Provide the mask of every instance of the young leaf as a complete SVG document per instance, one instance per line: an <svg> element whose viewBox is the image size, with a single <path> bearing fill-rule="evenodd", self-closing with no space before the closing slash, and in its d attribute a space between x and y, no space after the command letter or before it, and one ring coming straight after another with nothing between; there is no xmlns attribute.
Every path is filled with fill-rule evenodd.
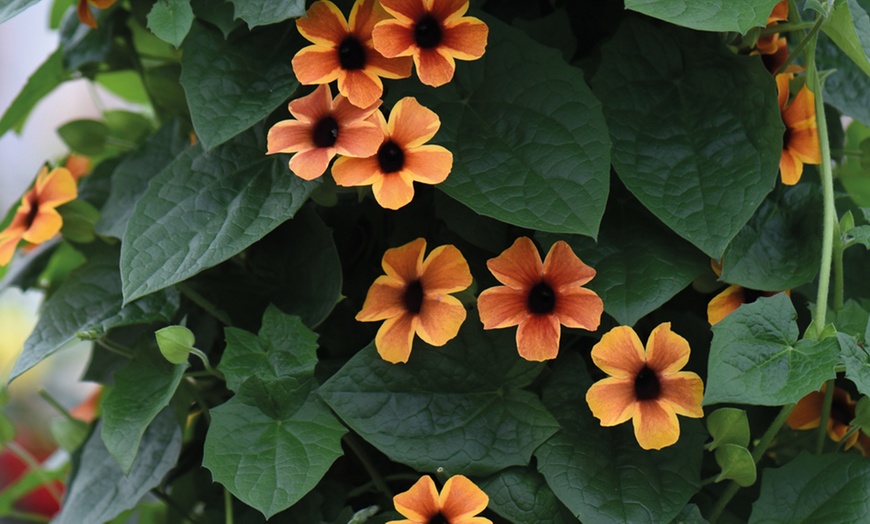
<svg viewBox="0 0 870 524"><path fill-rule="evenodd" d="M727 479L734 480L739 486L746 487L753 485L757 478L757 472L755 462L749 450L744 446L729 443L717 448L715 452L715 458L721 469L721 473L717 477L716 481L720 482Z"/></svg>
<svg viewBox="0 0 870 524"><path fill-rule="evenodd" d="M184 40L191 28L193 21L193 11L190 4L190 0L156 0L147 16L148 29L152 31L156 36L178 48Z"/></svg>
<svg viewBox="0 0 870 524"><path fill-rule="evenodd" d="M192 331L183 326L177 325L171 325L156 331L155 336L160 352L167 361L173 364L180 364L187 362L189 354L195 342L195 337Z"/></svg>
<svg viewBox="0 0 870 524"><path fill-rule="evenodd" d="M750 439L750 430L747 415L745 411L737 408L719 408L707 417L707 427L710 434L714 441L706 447L710 450L714 450L722 445L729 444L734 444L745 448L749 445Z"/></svg>
<svg viewBox="0 0 870 524"><path fill-rule="evenodd" d="M754 27L763 27L774 6L779 0L707 0L703 1L691 0L625 0L626 9L633 10L678 25L704 31L726 32L730 31L744 34Z"/></svg>
<svg viewBox="0 0 870 524"><path fill-rule="evenodd" d="M854 337L843 333L837 333L836 339L839 345L840 355L845 364L845 376L854 383L858 391L865 395L870 395L870 350L866 347L859 345Z"/></svg>

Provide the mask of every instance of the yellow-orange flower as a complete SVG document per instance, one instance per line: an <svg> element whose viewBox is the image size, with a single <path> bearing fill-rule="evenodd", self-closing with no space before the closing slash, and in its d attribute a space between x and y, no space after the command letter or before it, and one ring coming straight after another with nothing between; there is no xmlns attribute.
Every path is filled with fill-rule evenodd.
<svg viewBox="0 0 870 524"><path fill-rule="evenodd" d="M296 120L279 121L270 129L267 139L267 154L286 153L296 153L289 162L289 169L304 180L312 180L321 176L326 170L331 160L336 154L366 157L375 153L381 143L382 134L375 124L367 120L378 108L380 101L366 108L359 108L350 103L344 96L340 95L333 100L330 89L327 85L320 85L310 95L291 101L287 107Z"/></svg>
<svg viewBox="0 0 870 524"><path fill-rule="evenodd" d="M371 185L375 199L384 208L399 209L412 201L414 194L413 182L436 184L444 181L452 170L453 154L442 146L426 144L436 133L440 127L440 120L434 112L421 105L412 97L406 97L395 104L388 123L379 111L375 118L379 125L381 140L376 152L366 158L338 158L331 170L337 185L348 187Z"/></svg>
<svg viewBox="0 0 870 524"><path fill-rule="evenodd" d="M90 6L93 6L99 9L105 9L112 6L117 0L78 0L77 10L77 14L80 21L92 28L96 28L98 25L90 10Z"/></svg>
<svg viewBox="0 0 870 524"><path fill-rule="evenodd" d="M516 239L511 247L486 263L495 278L503 284L483 291L478 298L479 315L485 329L495 329L518 325L516 338L519 355L530 361L542 361L555 358L559 350L561 325L594 331L598 328L604 304L596 293L583 287L597 272L580 260L566 242L560 240L552 246L543 263L533 242L527 236Z"/></svg>
<svg viewBox="0 0 870 524"><path fill-rule="evenodd" d="M474 17L462 16L468 11L469 0L380 0L381 5L397 19L378 22L372 33L374 46L384 57L412 56L421 82L436 87L447 83L452 79L455 69L455 60L475 60L483 56L487 42L488 28L485 23Z"/></svg>
<svg viewBox="0 0 870 524"><path fill-rule="evenodd" d="M645 350L634 330L627 326L619 326L609 332L593 347L591 355L594 363L610 376L593 384L587 392L586 400L594 416L600 420L602 426L614 426L632 419L636 438L642 449L660 449L678 442L680 430L677 415L698 418L702 417L703 382L699 376L692 372L681 371L688 361L690 353L689 344L684 338L671 331L670 323L663 323L656 327L650 335Z"/></svg>
<svg viewBox="0 0 870 524"><path fill-rule="evenodd" d="M295 55L292 61L294 72L299 82L306 85L328 83L337 79L339 92L348 98L351 103L359 107L369 107L382 97L383 85L380 77L393 79L410 77L411 58L386 58L372 47L372 30L375 24L389 17L377 0L357 0L352 9L348 23L338 8L329 0L319 0L310 7L306 17L297 19L296 24L300 34L315 45L303 48Z"/></svg>
<svg viewBox="0 0 870 524"><path fill-rule="evenodd" d="M387 522L389 524L492 524L491 519L475 516L487 507L490 498L477 486L463 475L455 475L446 481L440 495L432 478L427 475L420 478L408 491L398 494L393 499L396 510L407 519Z"/></svg>
<svg viewBox="0 0 870 524"><path fill-rule="evenodd" d="M840 442L848 432L855 417L855 409L856 403L847 391L835 386L827 428L828 436L835 442ZM813 429L819 427L826 388L824 384L820 391L811 392L800 400L789 415L786 421L790 428L797 430ZM859 430L850 435L844 444L844 449L849 449L859 441Z"/></svg>
<svg viewBox="0 0 870 524"><path fill-rule="evenodd" d="M789 92L789 81L792 75L784 73L776 76L776 80L778 92L778 101L783 121L786 127L783 139L783 145L780 163L780 170L782 182L787 185L793 185L798 182L802 174L804 163L811 164L817 164L821 163L821 158L814 101L814 95L806 86L802 87L791 103L787 103Z"/></svg>
<svg viewBox="0 0 870 524"><path fill-rule="evenodd" d="M9 263L18 244L23 240L31 244L40 244L54 237L60 230L63 223L60 214L56 211L57 207L76 198L77 194L76 181L66 168L56 168L50 172L47 167L43 167L39 174L33 187L22 197L21 202L9 226L0 233L0 267Z"/></svg>
<svg viewBox="0 0 870 524"><path fill-rule="evenodd" d="M376 348L383 359L392 363L407 362L410 354L415 333L429 345L442 346L455 337L466 316L465 308L459 300L449 294L465 290L473 281L467 262L457 248L451 245L438 246L424 259L426 240L419 238L407 244L387 250L382 261L382 266L386 274L377 278L368 291L362 310L355 316L358 321L384 321L375 338Z"/></svg>
<svg viewBox="0 0 870 524"><path fill-rule="evenodd" d="M75 180L77 181L82 177L90 173L92 169L92 162L90 158L86 156L73 153L69 154L64 163L64 167L68 169Z"/></svg>
<svg viewBox="0 0 870 524"><path fill-rule="evenodd" d="M779 33L772 33L758 39L756 43L756 48L760 54L765 55L775 54L779 49ZM775 5L767 20L766 27L771 27L788 20L788 2L783 0Z"/></svg>
<svg viewBox="0 0 870 524"><path fill-rule="evenodd" d="M751 303L761 297L771 297L781 291L759 291L746 288L736 285L729 285L728 287L713 298L708 304L707 311L708 321L711 326L716 324L744 304Z"/></svg>

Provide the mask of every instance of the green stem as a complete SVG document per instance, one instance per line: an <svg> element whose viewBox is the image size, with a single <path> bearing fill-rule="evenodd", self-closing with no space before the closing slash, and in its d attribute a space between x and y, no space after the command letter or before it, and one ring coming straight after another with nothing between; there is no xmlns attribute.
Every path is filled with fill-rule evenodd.
<svg viewBox="0 0 870 524"><path fill-rule="evenodd" d="M41 465L35 457L27 450L14 441L9 441L6 446L9 450L23 461L27 466L29 471L33 471L40 480L53 499L60 504L62 501L62 496L55 485L53 480L46 475Z"/></svg>
<svg viewBox="0 0 870 524"><path fill-rule="evenodd" d="M834 244L832 257L834 281L834 286L833 290L834 294L833 303L832 307L835 312L839 312L844 306L844 276L843 255L846 247L842 240L842 233L840 232L839 223L835 222L833 226L834 230L833 240Z"/></svg>
<svg viewBox="0 0 870 524"><path fill-rule="evenodd" d="M225 524L233 524L234 520L233 516L232 501L232 497L229 491L224 486L224 495L225 517Z"/></svg>
<svg viewBox="0 0 870 524"><path fill-rule="evenodd" d="M219 309L189 285L184 283L180 283L176 285L180 292L197 305L210 314L223 324L227 326L232 326L232 322L228 315Z"/></svg>
<svg viewBox="0 0 870 524"><path fill-rule="evenodd" d="M789 22L772 25L761 30L760 36L765 36L778 33L784 33L803 30L811 28L814 24L811 22L802 22L794 23Z"/></svg>
<svg viewBox="0 0 870 524"><path fill-rule="evenodd" d="M210 374L221 380L225 380L223 373L218 370L210 365L209 359L207 355L199 349L195 348L190 348L190 353L198 357L202 361L206 371Z"/></svg>
<svg viewBox="0 0 870 524"><path fill-rule="evenodd" d="M719 477L719 475L714 475L712 476L702 480L700 485L703 487L716 482Z"/></svg>
<svg viewBox="0 0 870 524"><path fill-rule="evenodd" d="M357 458L369 475L372 481L377 488L388 500L392 500L394 495L379 472L374 466L367 454L354 435L349 432L342 438Z"/></svg>
<svg viewBox="0 0 870 524"><path fill-rule="evenodd" d="M186 392L191 395L195 403L199 405L205 419L209 425L211 422L210 411L208 406L201 395L193 382L189 380L183 380L182 384Z"/></svg>
<svg viewBox="0 0 870 524"><path fill-rule="evenodd" d="M813 60L815 44L815 38L823 22L824 18L819 18L813 25L810 31L798 44L782 65L778 68L774 74L774 76L784 72L785 70L792 62L809 44L811 42L813 43L812 52L807 52L808 61ZM824 115L823 111L821 114Z"/></svg>
<svg viewBox="0 0 870 524"><path fill-rule="evenodd" d="M843 436L837 444L836 450L839 451L842 446L847 442L850 437L861 429L859 426L851 426Z"/></svg>
<svg viewBox="0 0 870 524"><path fill-rule="evenodd" d="M829 379L825 385L825 393L822 406L822 411L820 417L819 426L817 430L816 447L815 451L817 455L822 454L827 434L827 428L830 417L834 391L835 387L834 383L834 379Z"/></svg>
<svg viewBox="0 0 870 524"><path fill-rule="evenodd" d="M108 339L106 335L104 335L94 340L95 343L108 350L129 359L133 359L133 353L130 349L120 345Z"/></svg>
<svg viewBox="0 0 870 524"><path fill-rule="evenodd" d="M38 393L41 397L53 407L67 419L69 420L73 420L72 416L67 409L66 409L44 389L40 389Z"/></svg>
<svg viewBox="0 0 870 524"><path fill-rule="evenodd" d="M419 480L420 476L416 474L411 474L402 473L398 474L390 475L382 477L386 482L405 481L412 483ZM353 499L367 492L373 487L376 487L374 481L370 481L348 492L347 499Z"/></svg>

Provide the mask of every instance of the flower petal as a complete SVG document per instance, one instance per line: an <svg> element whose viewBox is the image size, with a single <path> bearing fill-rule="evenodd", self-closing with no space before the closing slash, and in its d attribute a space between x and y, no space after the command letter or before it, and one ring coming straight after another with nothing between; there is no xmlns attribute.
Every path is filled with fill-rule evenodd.
<svg viewBox="0 0 870 524"><path fill-rule="evenodd" d="M453 163L453 156L451 152L442 146L434 145L423 145L405 152L405 161L404 170L413 180L428 184L438 184L444 181L451 172Z"/></svg>
<svg viewBox="0 0 870 524"><path fill-rule="evenodd" d="M92 28L96 28L98 27L97 23L92 14L87 0L79 0L77 6L77 14L80 22Z"/></svg>
<svg viewBox="0 0 870 524"><path fill-rule="evenodd" d="M791 151L783 149L780 161L780 171L782 183L786 185L795 185L801 178L803 167L803 162L798 159Z"/></svg>
<svg viewBox="0 0 870 524"><path fill-rule="evenodd" d="M391 363L407 362L411 352L413 339L417 321L416 315L404 314L399 316L387 319L376 333L375 344L378 352L383 359Z"/></svg>
<svg viewBox="0 0 870 524"><path fill-rule="evenodd" d="M634 380L638 372L646 365L643 347L639 338L632 328L627 326L618 326L602 336L601 340L593 346L591 356L596 366L609 375L617 378Z"/></svg>
<svg viewBox="0 0 870 524"><path fill-rule="evenodd" d="M804 85L795 97L782 113L783 120L788 127L793 129L798 127L800 124L816 126L816 119L814 99L814 94Z"/></svg>
<svg viewBox="0 0 870 524"><path fill-rule="evenodd" d="M465 60L476 60L483 56L487 44L488 28L484 22L474 17L464 17L455 23L446 26L441 46L444 50L456 59Z"/></svg>
<svg viewBox="0 0 870 524"><path fill-rule="evenodd" d="M376 51L386 58L409 57L413 55L417 49L417 45L414 38L413 29L398 20L389 20L378 23L373 30L372 35L373 40L372 44Z"/></svg>
<svg viewBox="0 0 870 524"><path fill-rule="evenodd" d="M821 155L817 127L813 126L805 129L795 130L791 132L789 139L788 149L793 155L804 163L813 164L819 164L821 161Z"/></svg>
<svg viewBox="0 0 870 524"><path fill-rule="evenodd" d="M342 71L336 49L313 45L301 49L293 58L291 62L294 73L300 83L304 85L325 84L336 80Z"/></svg>
<svg viewBox="0 0 870 524"><path fill-rule="evenodd" d="M22 235L23 239L33 244L39 244L48 241L61 231L63 220L57 211L50 207L43 207L41 206L31 225Z"/></svg>
<svg viewBox="0 0 870 524"><path fill-rule="evenodd" d="M616 426L630 419L634 415L637 402L634 381L609 377L596 382L587 390L586 401L593 415L600 420L601 425L607 427Z"/></svg>
<svg viewBox="0 0 870 524"><path fill-rule="evenodd" d="M489 500L488 496L477 486L463 475L454 475L446 481L439 497L440 511L448 522L458 522L478 514L487 507Z"/></svg>
<svg viewBox="0 0 870 524"><path fill-rule="evenodd" d="M426 246L426 240L423 238L418 238L410 242L395 248L388 249L385 253L382 260L382 266L387 275L406 284L419 279L422 271L423 257Z"/></svg>
<svg viewBox="0 0 870 524"><path fill-rule="evenodd" d="M452 80L455 70L455 62L452 56L448 55L446 50L439 48L432 49L422 49L413 55L418 77L422 83L433 87L438 87L448 83Z"/></svg>
<svg viewBox="0 0 870 524"><path fill-rule="evenodd" d="M462 291L468 288L473 281L467 261L456 247L452 245L444 245L436 248L427 256L423 263L421 273L421 283L426 294L444 294Z"/></svg>
<svg viewBox="0 0 870 524"><path fill-rule="evenodd" d="M286 120L275 123L269 131L267 137L267 154L286 153L291 153L299 151L312 149L316 147L312 140L312 124L295 120Z"/></svg>
<svg viewBox="0 0 870 524"><path fill-rule="evenodd" d="M409 56L390 58L385 57L375 50L373 49L367 51L367 58L366 69L379 76L384 78L393 79L408 78L411 74L413 63L413 59Z"/></svg>
<svg viewBox="0 0 870 524"><path fill-rule="evenodd" d="M376 154L383 140L383 135L380 129L374 123L367 121L358 121L346 125L340 124L338 135L334 147L337 152L344 156L364 158L371 157Z"/></svg>
<svg viewBox="0 0 870 524"><path fill-rule="evenodd" d="M322 84L317 87L313 92L308 95L292 100L288 105L288 110L296 119L304 122L313 123L318 121L323 117L332 111L332 96L331 91L328 85Z"/></svg>
<svg viewBox="0 0 870 524"><path fill-rule="evenodd" d="M696 374L692 372L679 372L672 375L659 377L661 389L658 400L667 404L674 410L676 414L699 419L705 415L701 406L704 388L702 379Z"/></svg>
<svg viewBox="0 0 870 524"><path fill-rule="evenodd" d="M371 37L371 33L374 27L377 23L390 17L377 0L357 0L352 7L350 15L348 19L348 25L351 33L358 37L362 42L368 41Z"/></svg>
<svg viewBox="0 0 870 524"><path fill-rule="evenodd" d="M381 106L382 100L377 100L366 106L360 106L354 105L346 96L340 95L335 98L331 114L339 122L343 124L348 124L366 120L376 113L377 109ZM386 129L385 123L382 129ZM373 121L377 126L377 121Z"/></svg>
<svg viewBox="0 0 870 524"><path fill-rule="evenodd" d="M543 272L549 284L558 292L562 292L570 287L581 286L589 282L596 274L595 270L584 263L580 259L566 242L560 240L552 245L544 261Z"/></svg>
<svg viewBox="0 0 870 524"><path fill-rule="evenodd" d="M527 237L519 237L512 245L498 256L487 261L487 266L498 281L514 289L519 290L529 288L540 281L543 276L543 267L539 253L532 240Z"/></svg>
<svg viewBox="0 0 870 524"><path fill-rule="evenodd" d="M437 19L443 22L461 17L466 13L469 7L469 0L432 0L430 9L433 16Z"/></svg>
<svg viewBox="0 0 870 524"><path fill-rule="evenodd" d="M337 185L344 187L348 187L369 185L373 184L376 179L382 176L376 156L365 158L359 158L341 157L337 159L332 168L332 175Z"/></svg>
<svg viewBox="0 0 870 524"><path fill-rule="evenodd" d="M14 254L16 248L22 239L22 235L26 230L22 227L13 228L12 225L0 233L0 266L5 266L10 262Z"/></svg>
<svg viewBox="0 0 870 524"><path fill-rule="evenodd" d="M744 295L742 286L731 285L713 298L708 304L707 310L708 322L711 326L715 325L742 305L744 301Z"/></svg>
<svg viewBox="0 0 870 524"><path fill-rule="evenodd" d="M634 432L639 445L644 449L660 449L674 444L679 440L680 429L676 414L666 405L658 401L639 401L633 420Z"/></svg>
<svg viewBox="0 0 870 524"><path fill-rule="evenodd" d="M516 337L519 355L528 361L543 361L555 358L558 354L561 328L558 320L554 315L530 315L519 324Z"/></svg>
<svg viewBox="0 0 870 524"><path fill-rule="evenodd" d="M326 170L330 161L335 155L335 148L316 148L297 153L290 159L289 164L290 170L299 177L305 180L313 180L321 176Z"/></svg>
<svg viewBox="0 0 870 524"><path fill-rule="evenodd" d="M36 189L38 196L38 204L40 208L49 207L53 208L65 203L69 202L76 198L77 192L76 181L68 169L61 167L53 169L45 178L38 177L36 185Z"/></svg>
<svg viewBox="0 0 870 524"><path fill-rule="evenodd" d="M529 314L527 302L527 293L504 286L495 286L484 291L479 295L477 303L480 320L484 325L484 329L496 329L518 325Z"/></svg>
<svg viewBox="0 0 870 524"><path fill-rule="evenodd" d="M816 428L819 426L824 398L824 393L819 391L814 391L800 399L787 418L786 422L791 429L801 430Z"/></svg>
<svg viewBox="0 0 870 524"><path fill-rule="evenodd" d="M584 329L590 331L594 331L598 329L603 311L603 300L594 292L583 287L572 291L558 294L553 314L557 316L559 322L567 327Z"/></svg>
<svg viewBox="0 0 870 524"><path fill-rule="evenodd" d="M394 504L397 511L404 516L416 522L426 522L440 511L438 491L432 478L427 475L422 477L407 491L399 494L393 497Z"/></svg>
<svg viewBox="0 0 870 524"><path fill-rule="evenodd" d="M338 88L340 93L348 98L351 104L360 107L367 107L379 101L383 93L383 84L379 77L373 72L366 69L356 70L344 70L338 77Z"/></svg>
<svg viewBox="0 0 870 524"><path fill-rule="evenodd" d="M402 283L385 274L376 279L369 289L361 311L354 317L359 321L378 321L397 316L406 312L404 301L406 286Z"/></svg>
<svg viewBox="0 0 870 524"><path fill-rule="evenodd" d="M436 134L440 127L440 119L435 112L423 106L414 97L405 97L398 101L394 106L390 114L387 131L388 134L395 143L404 149L416 148L427 142Z"/></svg>
<svg viewBox="0 0 870 524"><path fill-rule="evenodd" d="M297 29L304 38L316 44L324 46L338 46L349 33L349 29L343 14L335 4L327 0L318 0L308 10L305 17L296 19Z"/></svg>
<svg viewBox="0 0 870 524"><path fill-rule="evenodd" d="M670 322L658 324L649 336L646 346L646 356L647 366L661 375L666 376L674 374L681 370L688 362L690 354L690 346L686 339L672 331Z"/></svg>
<svg viewBox="0 0 870 524"><path fill-rule="evenodd" d="M383 208L395 210L405 206L413 200L414 194L413 181L410 176L403 172L389 173L377 178L373 183L372 190L376 200Z"/></svg>
<svg viewBox="0 0 870 524"><path fill-rule="evenodd" d="M380 0L381 6L389 13L400 21L406 23L415 21L424 14L424 0Z"/></svg>
<svg viewBox="0 0 870 524"><path fill-rule="evenodd" d="M425 296L418 317L416 332L424 342L433 346L442 346L457 336L459 330L466 317L466 310L459 300L449 295L438 295L436 296Z"/></svg>
<svg viewBox="0 0 870 524"><path fill-rule="evenodd" d="M788 100L789 92L789 83L792 75L788 73L783 73L776 75L775 80L777 88L777 97L778 103L781 113L784 112Z"/></svg>

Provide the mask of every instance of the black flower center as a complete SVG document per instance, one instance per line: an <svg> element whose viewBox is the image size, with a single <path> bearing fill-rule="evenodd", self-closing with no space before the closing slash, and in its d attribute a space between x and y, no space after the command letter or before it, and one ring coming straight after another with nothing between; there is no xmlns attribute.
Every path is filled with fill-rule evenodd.
<svg viewBox="0 0 870 524"><path fill-rule="evenodd" d="M405 157L403 150L393 141L388 141L381 145L377 153L377 157L381 171L384 173L391 173L399 171L404 167Z"/></svg>
<svg viewBox="0 0 870 524"><path fill-rule="evenodd" d="M331 116L326 116L318 121L313 130L313 141L316 146L320 148L331 147L336 143L338 137L339 129L338 122Z"/></svg>
<svg viewBox="0 0 870 524"><path fill-rule="evenodd" d="M432 14L427 14L415 23L414 32L414 38L419 48L426 49L431 49L436 47L442 42L443 36L443 32L439 22Z"/></svg>
<svg viewBox="0 0 870 524"><path fill-rule="evenodd" d="M637 375L635 379L635 388L636 398L641 401L646 400L653 400L659 397L661 387L659 379L655 371L645 366Z"/></svg>
<svg viewBox="0 0 870 524"><path fill-rule="evenodd" d="M834 398L832 402L830 415L831 419L841 424L846 426L850 425L854 418L854 409L847 404L840 401Z"/></svg>
<svg viewBox="0 0 870 524"><path fill-rule="evenodd" d="M542 281L534 285L529 292L527 301L529 311L535 314L541 315L550 313L555 309L556 301L556 296L553 290L548 283Z"/></svg>
<svg viewBox="0 0 870 524"><path fill-rule="evenodd" d="M438 513L434 515L429 519L428 524L450 524L450 523L444 515L440 512L438 512Z"/></svg>
<svg viewBox="0 0 870 524"><path fill-rule="evenodd" d="M29 204L30 202L30 209L26 218L25 221L26 226L28 229L32 226L39 211L39 203L35 198L31 198Z"/></svg>
<svg viewBox="0 0 870 524"><path fill-rule="evenodd" d="M752 289L744 288L743 291L743 303L748 304L753 303L760 298L766 296L764 292Z"/></svg>
<svg viewBox="0 0 870 524"><path fill-rule="evenodd" d="M787 149L789 144L790 144L791 138L791 130L787 125L784 133L783 136L783 149Z"/></svg>
<svg viewBox="0 0 870 524"><path fill-rule="evenodd" d="M341 67L345 70L356 70L363 69L366 64L366 52L365 48L362 44L355 36L348 35L341 43L338 47L338 56Z"/></svg>
<svg viewBox="0 0 870 524"><path fill-rule="evenodd" d="M408 284L404 294L404 303L407 311L413 314L417 314L421 311L424 295L422 284L418 279Z"/></svg>

